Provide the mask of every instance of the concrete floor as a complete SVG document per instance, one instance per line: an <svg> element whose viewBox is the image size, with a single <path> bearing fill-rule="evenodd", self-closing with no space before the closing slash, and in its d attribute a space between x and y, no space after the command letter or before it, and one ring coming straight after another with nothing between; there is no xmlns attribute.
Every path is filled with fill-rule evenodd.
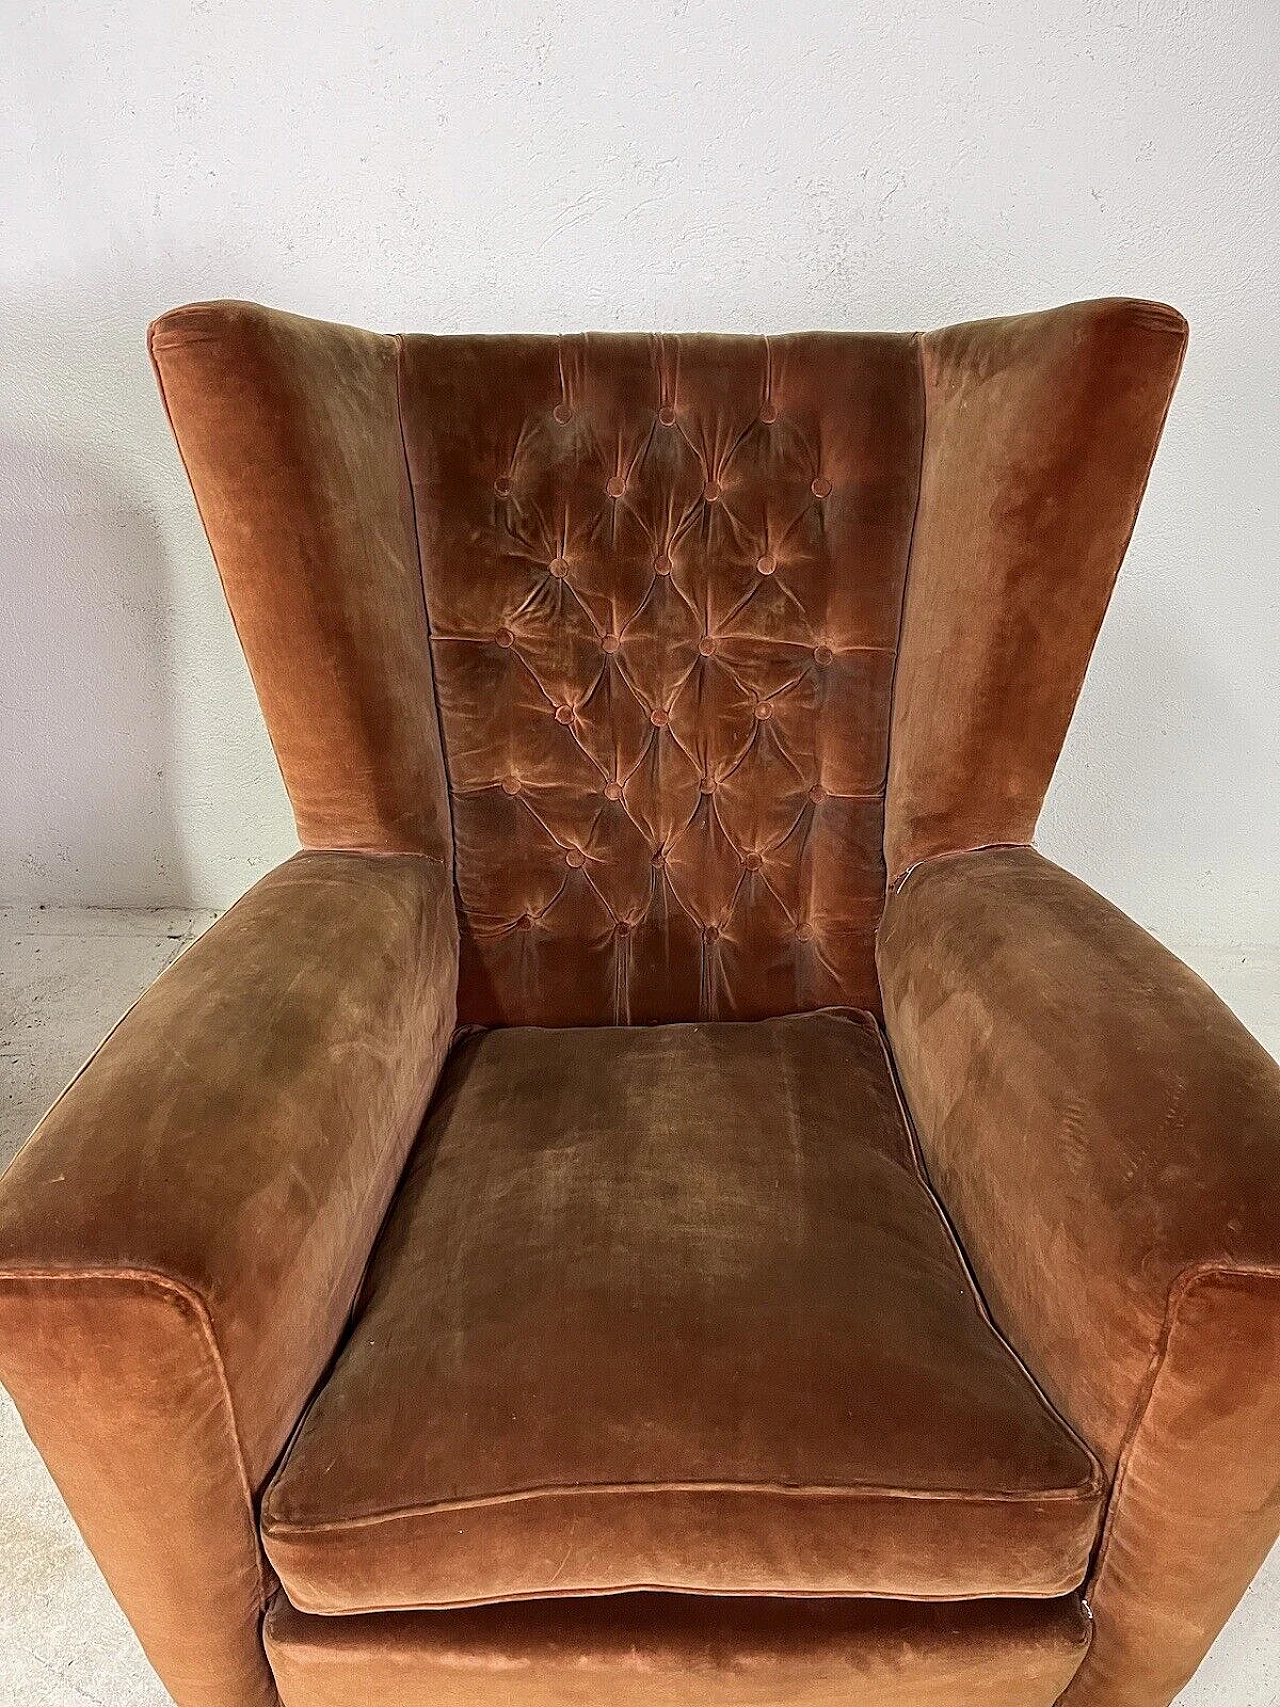
<svg viewBox="0 0 1280 1707"><path fill-rule="evenodd" d="M6 1397L0 1391L0 1701L30 1707L164 1707L168 1700L108 1592ZM207 923L210 915L179 912L0 910L0 1168L8 1161L39 1117L121 1013ZM1280 1553L1277 1549L1180 1702L1182 1707L1280 1707ZM1241 952L1183 949L1184 956L1215 986L1268 1048L1280 1055L1280 950Z"/></svg>

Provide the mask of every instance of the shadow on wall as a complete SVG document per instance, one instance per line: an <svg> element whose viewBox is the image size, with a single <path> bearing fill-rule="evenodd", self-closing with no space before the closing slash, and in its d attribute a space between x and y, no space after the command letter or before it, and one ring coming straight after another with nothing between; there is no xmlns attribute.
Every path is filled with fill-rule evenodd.
<svg viewBox="0 0 1280 1707"><path fill-rule="evenodd" d="M1211 640L1210 612L1190 613L1197 589L1184 589L1179 599L1163 596L1144 569L1152 554L1145 549L1124 565L1035 838L1042 851L1089 882L1166 942L1219 941L1229 943L1267 941L1269 907L1260 879L1257 843L1243 834L1245 825L1269 822L1268 798L1275 774L1260 704L1247 704L1250 681Z"/></svg>
<svg viewBox="0 0 1280 1707"><path fill-rule="evenodd" d="M0 795L5 801L3 897L148 903L177 900L189 893L189 881L170 786L174 763L175 667L171 576L153 502L83 451L51 441L18 443L0 436L0 464L7 517L0 531L0 602L7 630L0 693Z"/></svg>
<svg viewBox="0 0 1280 1707"><path fill-rule="evenodd" d="M224 908L266 870L296 849L293 821L148 359L145 334L149 320L177 302L236 291L213 262L177 265L141 251L85 260L68 279L47 279L44 291L0 300L0 349L6 382L0 390L0 902Z"/></svg>
<svg viewBox="0 0 1280 1707"><path fill-rule="evenodd" d="M5 384L0 394L0 900L222 906L295 846L287 804L145 354L146 321L165 308L200 296L246 294L291 305L297 295L250 245L254 277L238 277L219 256L195 254L156 265L147 250L89 262L34 296L9 297L0 309ZM1046 851L1166 937L1234 941L1274 939L1273 851L1244 827L1273 823L1275 705L1248 660L1258 634L1223 630L1223 612L1258 610L1257 531L1229 519L1251 517L1249 477L1266 422L1237 410L1239 453L1205 461L1208 430L1221 434L1221 408L1197 434L1194 400L1205 387L1195 344L1144 513L1050 794L1038 839ZM1242 468L1240 492L1206 490L1206 470ZM421 306L388 317L413 328L431 319ZM1231 394L1247 401L1257 390L1255 377L1240 376Z"/></svg>

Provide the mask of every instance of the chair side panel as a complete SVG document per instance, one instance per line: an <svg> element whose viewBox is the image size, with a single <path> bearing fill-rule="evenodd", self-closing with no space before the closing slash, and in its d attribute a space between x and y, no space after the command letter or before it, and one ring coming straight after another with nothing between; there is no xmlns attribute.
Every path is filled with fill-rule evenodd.
<svg viewBox="0 0 1280 1707"><path fill-rule="evenodd" d="M306 847L449 856L449 822L412 513L397 411L395 340L239 302L193 304L162 317L151 329L150 347L161 389Z"/></svg>
<svg viewBox="0 0 1280 1707"><path fill-rule="evenodd" d="M932 855L994 844L1030 842L1130 536L1182 360L1188 329L1178 312L1158 304L1113 298L943 329L921 339L927 418L919 507L905 607L893 719L886 843L891 878Z"/></svg>

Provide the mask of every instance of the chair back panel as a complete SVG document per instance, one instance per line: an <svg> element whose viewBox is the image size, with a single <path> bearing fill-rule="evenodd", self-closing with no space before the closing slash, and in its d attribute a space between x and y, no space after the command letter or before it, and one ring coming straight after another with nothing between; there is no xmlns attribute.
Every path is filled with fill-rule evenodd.
<svg viewBox="0 0 1280 1707"><path fill-rule="evenodd" d="M884 798L892 682L921 457L924 400L914 337L812 333L786 337L407 337L401 342L400 403L415 510L451 809L463 941L459 1019L483 1023L585 1024L760 1017L836 1004L879 1008L872 942L885 897Z"/></svg>

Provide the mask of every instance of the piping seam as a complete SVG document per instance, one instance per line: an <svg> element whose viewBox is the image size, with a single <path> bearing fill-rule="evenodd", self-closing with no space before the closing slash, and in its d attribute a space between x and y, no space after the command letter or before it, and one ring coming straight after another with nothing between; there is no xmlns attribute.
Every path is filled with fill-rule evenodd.
<svg viewBox="0 0 1280 1707"><path fill-rule="evenodd" d="M254 1520L254 1500L243 1447L226 1372L209 1311L202 1297L185 1282L158 1271L132 1267L109 1268L61 1269L48 1267L37 1269L8 1268L0 1272L0 1285L56 1282L109 1283L151 1291L174 1302L180 1316L189 1311L188 1320L195 1319L219 1387L222 1411L232 1448L255 1565L259 1617L265 1612L269 1594L266 1582L262 1541Z"/></svg>

